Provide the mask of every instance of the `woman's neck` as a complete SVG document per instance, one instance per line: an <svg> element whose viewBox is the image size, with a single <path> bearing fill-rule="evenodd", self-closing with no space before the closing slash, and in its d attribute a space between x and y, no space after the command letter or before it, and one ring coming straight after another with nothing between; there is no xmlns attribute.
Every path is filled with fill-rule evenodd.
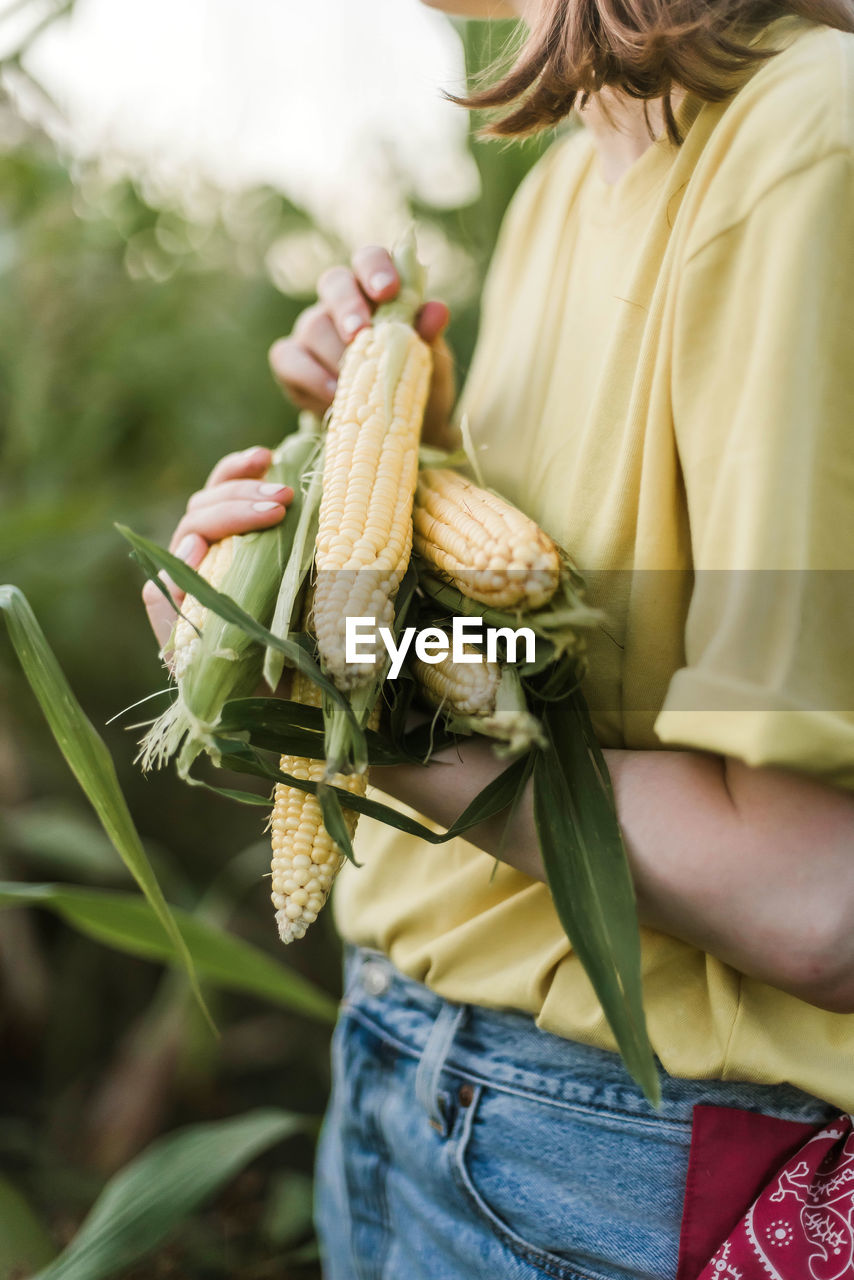
<svg viewBox="0 0 854 1280"><path fill-rule="evenodd" d="M600 173L605 182L614 185L632 165L653 144L644 114L644 102L618 93L607 87L590 99L585 107L577 112L580 118L591 133L598 155ZM661 99L647 102L649 121L656 137L661 136L666 129ZM675 111L684 97L684 90L676 89L672 95L672 104Z"/></svg>

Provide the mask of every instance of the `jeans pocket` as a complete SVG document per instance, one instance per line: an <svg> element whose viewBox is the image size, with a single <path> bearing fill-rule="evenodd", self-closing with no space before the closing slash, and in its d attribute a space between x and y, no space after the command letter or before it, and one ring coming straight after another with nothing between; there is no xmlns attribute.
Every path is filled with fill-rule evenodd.
<svg viewBox="0 0 854 1280"><path fill-rule="evenodd" d="M456 1181L474 1213L518 1256L558 1280L669 1280L675 1275L691 1127L594 1108L556 1104L533 1095L477 1085L470 1106L460 1111L454 1133L453 1165Z"/></svg>

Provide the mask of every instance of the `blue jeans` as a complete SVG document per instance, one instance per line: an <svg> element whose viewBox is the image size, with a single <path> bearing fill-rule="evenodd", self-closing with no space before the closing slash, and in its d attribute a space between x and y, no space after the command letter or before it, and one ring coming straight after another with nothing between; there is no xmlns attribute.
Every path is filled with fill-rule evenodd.
<svg viewBox="0 0 854 1280"><path fill-rule="evenodd" d="M792 1087L662 1077L663 1105L656 1113L627 1075L618 1056L543 1032L525 1015L450 1003L397 972L384 955L348 948L345 995L333 1042L333 1089L318 1152L316 1217L327 1280L614 1280L674 1280L693 1108L698 1103L743 1108L818 1125L838 1110Z"/></svg>

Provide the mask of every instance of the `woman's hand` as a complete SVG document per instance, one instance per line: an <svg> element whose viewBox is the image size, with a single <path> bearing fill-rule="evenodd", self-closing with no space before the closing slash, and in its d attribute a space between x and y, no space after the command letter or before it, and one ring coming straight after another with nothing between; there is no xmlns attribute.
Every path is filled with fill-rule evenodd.
<svg viewBox="0 0 854 1280"><path fill-rule="evenodd" d="M322 416L332 401L336 389L339 363L346 346L370 321L375 307L396 297L401 283L390 254L382 248L371 246L356 251L351 270L341 265L325 271L318 283L319 301L300 315L290 336L274 343L268 355L274 375L297 406ZM453 362L450 350L442 335L450 318L447 306L438 300L424 303L416 319L416 329L433 351L433 378L422 432L425 442L444 448L454 448L457 440L449 424L455 393Z"/></svg>
<svg viewBox="0 0 854 1280"><path fill-rule="evenodd" d="M293 489L262 479L273 458L269 448L256 446L239 453L228 454L215 465L203 489L192 495L169 543L169 551L195 569L199 567L210 545L227 536L272 527L281 521L294 495ZM171 607L153 582L147 580L141 595L161 651L167 642L173 627L176 609L180 609L184 594L164 572L160 577L173 597L175 608Z"/></svg>

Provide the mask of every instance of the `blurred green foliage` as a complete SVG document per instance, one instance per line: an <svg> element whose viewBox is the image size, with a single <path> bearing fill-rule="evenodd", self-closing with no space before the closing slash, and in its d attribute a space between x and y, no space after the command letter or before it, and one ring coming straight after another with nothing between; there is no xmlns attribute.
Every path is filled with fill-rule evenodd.
<svg viewBox="0 0 854 1280"><path fill-rule="evenodd" d="M0 577L25 591L83 707L110 747L136 823L170 901L192 912L217 884L217 920L335 996L340 953L327 915L285 955L275 938L265 879L267 852L260 813L181 786L171 773L143 778L132 764L138 733L122 726L155 713L147 704L110 726L111 717L165 683L139 599L141 580L112 524L117 520L165 542L188 497L224 452L280 439L296 419L266 369L267 347L288 330L311 297L273 285L269 264L276 251L345 261L347 248L279 193L264 189L227 197L213 191L203 218L157 204L131 181L110 182L95 167L70 170L42 136L20 128L18 142L0 155ZM30 1244L32 1267L44 1262L46 1231L54 1249L68 1242L106 1179L164 1130L271 1106L319 1117L328 1089L328 1028L244 995L208 992L222 1036L216 1042L201 1023L180 976L102 946L48 914L18 909L0 912L0 1220L7 1205ZM126 879L53 743L4 637L0 639L0 878L128 888ZM317 1274L306 1206L313 1141L301 1134L252 1165L209 1207L190 1219L135 1276L256 1277ZM415 216L471 262L471 293L457 302L450 337L463 376L475 342L480 283L507 201L542 145L509 146L471 140L483 190L474 205L453 211L412 204ZM508 32L470 22L460 26L471 68L484 66ZM0 1280L17 1274L0 1254Z"/></svg>

